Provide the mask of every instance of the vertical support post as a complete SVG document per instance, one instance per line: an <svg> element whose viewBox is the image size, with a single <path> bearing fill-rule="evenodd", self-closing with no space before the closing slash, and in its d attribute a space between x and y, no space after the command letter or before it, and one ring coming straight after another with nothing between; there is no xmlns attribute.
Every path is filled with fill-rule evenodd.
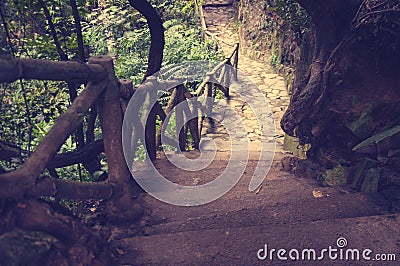
<svg viewBox="0 0 400 266"><path fill-rule="evenodd" d="M225 97L229 98L229 94L231 81L231 74L232 76L231 70L231 65L229 65L230 67L227 67L226 70L224 83L226 91L225 93ZM235 72L237 71L235 70L234 70Z"/></svg>
<svg viewBox="0 0 400 266"><path fill-rule="evenodd" d="M90 58L89 63L98 64L102 65L106 70L108 74L108 84L104 92L97 100L99 116L103 135L105 152L107 157L109 176L110 183L124 184L130 182L130 173L124 158L122 146L122 119L123 121L121 106L119 96L118 82L114 70L113 61L111 57L107 56L98 56Z"/></svg>
<svg viewBox="0 0 400 266"><path fill-rule="evenodd" d="M89 59L89 63L100 64L107 72L108 76L106 80L108 83L105 90L97 100L97 103L104 144L105 153L107 157L109 178L109 182L115 186L114 192L106 208L105 215L110 219L133 221L137 219L141 216L142 212L140 205L132 202L133 188L138 189L138 187L132 187L134 183L124 157L122 143L122 125L123 121L122 110L119 95L118 81L115 75L113 61L110 56L97 56Z"/></svg>
<svg viewBox="0 0 400 266"><path fill-rule="evenodd" d="M208 82L206 86L206 104L206 109L208 113L211 113L212 109L213 101L212 96L213 98L213 84L210 82Z"/></svg>
<svg viewBox="0 0 400 266"><path fill-rule="evenodd" d="M170 98L168 102L167 106L165 110L165 114L166 116L169 114L176 104L177 100L177 92L176 88L174 88L171 93ZM163 133L162 127L163 129L164 120L162 119L163 120L160 124L159 130L158 130L156 138L156 148L157 148L162 145L162 142L161 137ZM161 106L160 107L161 109Z"/></svg>
<svg viewBox="0 0 400 266"><path fill-rule="evenodd" d="M179 127L180 125L184 125L185 124L184 113L184 109L182 108L177 108L176 111L176 133L178 137L179 143L180 152L185 151L186 149L186 137L184 127L180 128ZM176 87L177 95L177 104L181 103L182 101L186 101L186 99L184 95L184 89L185 89L183 84L181 84Z"/></svg>
<svg viewBox="0 0 400 266"><path fill-rule="evenodd" d="M237 81L238 79L237 74L238 69L239 53L239 43L236 43L235 54L233 66L234 68L234 80Z"/></svg>
<svg viewBox="0 0 400 266"><path fill-rule="evenodd" d="M225 97L229 98L229 88L231 81L231 69L232 67L231 58L227 58L226 62L228 63L224 65L223 72L224 76L223 74L221 81L223 87L224 85L225 91L224 93Z"/></svg>
<svg viewBox="0 0 400 266"><path fill-rule="evenodd" d="M121 104L123 114L125 114L126 109L131 97L134 94L135 90L133 86L132 81L128 79L121 79L120 81L119 79L120 89L120 98L122 99Z"/></svg>
<svg viewBox="0 0 400 266"><path fill-rule="evenodd" d="M157 150L156 143L156 105L153 105L149 113L145 126L145 135L146 149L150 160L155 161L156 159L156 154Z"/></svg>
<svg viewBox="0 0 400 266"><path fill-rule="evenodd" d="M203 119L203 115L204 115L200 107L200 105L197 109L198 115L198 130L199 140L201 137L202 133Z"/></svg>
<svg viewBox="0 0 400 266"><path fill-rule="evenodd" d="M199 149L200 138L199 134L198 121L199 117L197 117L197 108L199 108L197 100L196 102L193 102L193 112L190 108L188 102L187 104L186 102L184 107L188 117L194 117L194 118L188 121L190 133L191 133L193 140L193 146L195 149ZM184 95L186 99L190 99L194 97L193 96L185 87L185 90Z"/></svg>

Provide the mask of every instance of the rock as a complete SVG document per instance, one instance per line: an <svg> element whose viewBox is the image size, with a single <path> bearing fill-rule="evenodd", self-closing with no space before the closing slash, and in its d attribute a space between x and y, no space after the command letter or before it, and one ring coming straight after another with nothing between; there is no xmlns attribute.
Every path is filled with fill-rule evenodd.
<svg viewBox="0 0 400 266"><path fill-rule="evenodd" d="M361 191L364 192L376 192L378 191L380 176L382 169L380 168L372 168L368 170L367 170L365 174L364 180L361 187Z"/></svg>
<svg viewBox="0 0 400 266"><path fill-rule="evenodd" d="M299 146L299 141L298 139L285 134L284 137L284 149L288 151L292 152L292 154L302 159L306 159L306 151L303 149L304 148Z"/></svg>
<svg viewBox="0 0 400 266"><path fill-rule="evenodd" d="M333 169L329 169L325 171L322 175L323 179L323 185L328 186L343 186L347 184L347 179L349 175L349 168L341 165L342 164L337 164Z"/></svg>
<svg viewBox="0 0 400 266"><path fill-rule="evenodd" d="M357 190L360 190L362 185L364 181L365 175L365 171L371 168L375 167L379 165L379 162L375 160L366 157L360 161L357 165L355 169L355 172L350 187Z"/></svg>
<svg viewBox="0 0 400 266"><path fill-rule="evenodd" d="M297 164L298 164L299 158L291 156L287 156L283 158L281 162L284 170L285 171L291 172L292 171L296 168Z"/></svg>
<svg viewBox="0 0 400 266"><path fill-rule="evenodd" d="M0 257L1 259L0 264L3 265L15 266L18 265L39 265L43 258L49 251L58 240L51 236L41 232L27 231L19 230L15 230L6 233L0 236Z"/></svg>
<svg viewBox="0 0 400 266"><path fill-rule="evenodd" d="M272 110L273 113L281 112L282 111L280 107L273 107Z"/></svg>
<svg viewBox="0 0 400 266"><path fill-rule="evenodd" d="M299 159L297 162L297 165L294 170L294 174L298 177L303 178L310 178L320 180L321 174L321 169L319 165L308 160Z"/></svg>
<svg viewBox="0 0 400 266"><path fill-rule="evenodd" d="M371 133L374 129L374 125L372 117L370 116L370 112L371 112L370 108L366 108L361 114L359 118L353 121L345 123L345 125L353 134L361 139L364 139L369 137Z"/></svg>
<svg viewBox="0 0 400 266"><path fill-rule="evenodd" d="M248 133L248 139L249 137L250 141L254 141L258 139L258 135L254 133L250 133L249 135Z"/></svg>

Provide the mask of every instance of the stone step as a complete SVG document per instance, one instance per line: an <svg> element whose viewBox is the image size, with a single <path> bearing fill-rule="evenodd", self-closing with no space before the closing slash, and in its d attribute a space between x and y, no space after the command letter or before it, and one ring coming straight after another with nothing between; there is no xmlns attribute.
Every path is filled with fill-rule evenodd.
<svg viewBox="0 0 400 266"><path fill-rule="evenodd" d="M341 195L334 195L327 197L318 198L310 197L306 199L298 200L292 198L292 202L271 202L268 204L262 204L262 202L253 201L243 202L241 198L231 200L233 207L228 209L226 204L221 203L221 209L209 209L209 212L192 211L187 212L183 215L178 214L180 208L174 208L170 210L176 214L168 218L164 216L157 216L155 211L150 220L155 221L155 225L143 228L143 234L148 235L194 231L210 229L227 229L232 228L256 226L260 225L265 226L274 226L280 224L290 224L298 222L311 222L331 219L348 218L377 215L385 214L388 206L377 196L358 193L350 193ZM200 207L191 207L194 208L202 208Z"/></svg>
<svg viewBox="0 0 400 266"><path fill-rule="evenodd" d="M380 214L389 209L389 205L379 194L352 193L344 189L327 187L321 188L311 180L288 178L289 179L266 180L258 193L247 191L248 181L241 182L233 189L222 197L208 204L194 207L179 207L164 203L149 196L144 199L147 209L152 210L148 218L156 224L175 223L172 227L179 227L179 223L185 224L186 230L192 230L190 221L196 221L201 224L206 224L207 220L214 220L215 226L227 226L226 222L232 217L237 217L228 224L239 226L256 223L252 221L246 221L247 217L261 216L264 223L281 223L291 220L319 220L325 217L333 218L363 216ZM162 229L153 229L162 233Z"/></svg>
<svg viewBox="0 0 400 266"><path fill-rule="evenodd" d="M260 225L246 227L209 229L176 233L137 237L122 239L112 243L120 255L117 262L120 265L272 265L284 265L293 264L288 255L296 256L296 249L301 260L302 249L314 249L317 257L321 256L321 250L331 248L331 255L338 257L334 260L329 260L329 252L322 253L325 259L317 261L306 260L309 253L313 259L313 253L305 252L305 260L296 261L295 265L399 265L395 262L386 261L380 264L372 260L367 261L362 256L364 249L371 249L371 253L364 253L373 260L376 254L394 254L399 261L400 253L400 214L389 215L309 221L288 222L284 224L263 224L260 219ZM267 253L270 254L271 250L285 249L289 261L279 261L276 251L272 254L272 260L268 257L261 261L257 255L264 256L265 245L267 245ZM360 254L360 260L352 260L351 253ZM345 260L347 253L351 260Z"/></svg>

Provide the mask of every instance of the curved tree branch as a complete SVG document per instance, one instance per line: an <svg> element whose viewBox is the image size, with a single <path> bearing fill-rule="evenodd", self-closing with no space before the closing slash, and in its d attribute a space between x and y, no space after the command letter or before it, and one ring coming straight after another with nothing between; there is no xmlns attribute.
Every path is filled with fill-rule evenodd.
<svg viewBox="0 0 400 266"><path fill-rule="evenodd" d="M82 163L96 159L99 154L104 151L104 147L103 140L101 139L87 145L75 151L57 154L50 162L46 167L55 168L60 168L75 164Z"/></svg>
<svg viewBox="0 0 400 266"><path fill-rule="evenodd" d="M82 62L86 62L86 57L85 52L83 39L81 25L81 21L77 5L75 0L70 0L70 6L71 6L74 19L76 35L77 35L78 53L78 57Z"/></svg>
<svg viewBox="0 0 400 266"><path fill-rule="evenodd" d="M162 21L160 17L157 13L155 9L145 0L129 0L131 6L139 11L145 18L149 26L151 37L151 42L149 54L147 72L146 70L145 78L154 74L160 70L162 64L163 56L164 42L165 44L164 35L164 30ZM157 101L154 107L150 111L146 125L145 133L146 141L146 148L148 152L149 156L151 160L156 160L156 109L159 108L159 104Z"/></svg>
<svg viewBox="0 0 400 266"><path fill-rule="evenodd" d="M140 12L145 18L149 26L151 37L151 44L150 48L148 61L148 65L145 77L151 76L155 73L160 70L163 58L164 40L164 30L162 21L160 17L150 3L144 0L129 0L131 6Z"/></svg>

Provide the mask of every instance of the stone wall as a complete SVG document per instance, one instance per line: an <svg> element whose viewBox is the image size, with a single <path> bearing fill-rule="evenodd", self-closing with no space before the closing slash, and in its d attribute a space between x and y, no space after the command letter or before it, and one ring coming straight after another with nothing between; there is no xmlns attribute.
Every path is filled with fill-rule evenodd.
<svg viewBox="0 0 400 266"><path fill-rule="evenodd" d="M283 11L279 12L278 2L287 4L286 8L299 9L299 6L290 0L268 1L241 0L237 5L238 11L238 28L240 41L241 53L253 59L256 59L271 64L275 71L286 77L289 92L295 76L294 69L298 69L298 77L303 76L308 67L311 63L313 51L313 31L312 27L306 28L303 27L312 24L309 22L296 22L305 18L295 18L291 17L292 21L289 21L282 15ZM295 14L300 15L305 13L298 12L290 11Z"/></svg>

